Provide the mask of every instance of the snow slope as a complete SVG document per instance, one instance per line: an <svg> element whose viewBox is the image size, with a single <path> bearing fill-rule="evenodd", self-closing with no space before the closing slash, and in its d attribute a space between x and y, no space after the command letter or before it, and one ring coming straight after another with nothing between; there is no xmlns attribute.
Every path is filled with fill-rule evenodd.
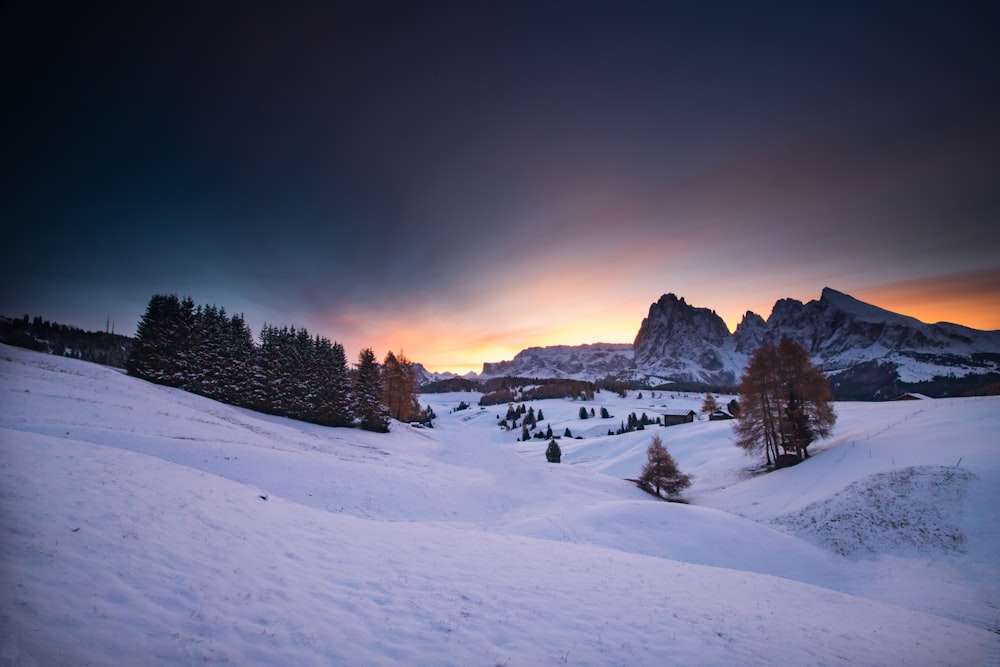
<svg viewBox="0 0 1000 667"><path fill-rule="evenodd" d="M589 433L585 440L561 440L564 465L544 463L544 441L516 442L518 433L497 428L497 408L451 411L462 399L475 404L476 394L427 395L440 417L435 430L396 425L389 435L317 427L245 411L137 380L100 366L0 346L0 665L119 664L323 664L434 665L643 664L996 664L1000 655L998 529L994 511L1000 494L999 402L995 398L841 406L836 433L799 467L762 476L731 443L726 422L703 422L612 437L600 436L634 410L654 415L657 408L697 407L699 396L676 394L623 398L601 392L591 406L607 406L614 418L580 421L573 401L538 401L555 432ZM837 516L855 528L869 524L854 498L875 492L886 508L903 491L941 510L919 527L944 525L963 537L958 549L930 540L880 536L877 530L840 532L864 548L832 549L825 533L787 518ZM652 431L661 435L683 470L695 474L689 505L658 502L621 478L638 474ZM871 477L914 468L906 482Z"/></svg>

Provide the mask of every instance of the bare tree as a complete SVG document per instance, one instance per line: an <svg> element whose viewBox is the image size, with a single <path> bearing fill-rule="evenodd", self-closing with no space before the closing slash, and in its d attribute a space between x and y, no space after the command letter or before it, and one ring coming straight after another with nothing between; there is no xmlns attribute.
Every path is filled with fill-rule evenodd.
<svg viewBox="0 0 1000 667"><path fill-rule="evenodd" d="M675 496L691 485L691 477L680 472L674 459L665 448L659 435L655 435L647 449L647 461L638 480L640 486L653 490L657 496L661 496L661 489L669 496Z"/></svg>
<svg viewBox="0 0 1000 667"><path fill-rule="evenodd" d="M751 453L765 452L767 466L777 463L781 454L794 455L799 461L808 457L808 447L816 438L828 436L836 420L828 379L811 362L805 349L799 343L786 339L777 346L765 344L754 353L742 378L738 389L740 412L735 429L736 445Z"/></svg>
<svg viewBox="0 0 1000 667"><path fill-rule="evenodd" d="M702 413L710 414L719 409L719 404L711 391L706 391L701 408Z"/></svg>

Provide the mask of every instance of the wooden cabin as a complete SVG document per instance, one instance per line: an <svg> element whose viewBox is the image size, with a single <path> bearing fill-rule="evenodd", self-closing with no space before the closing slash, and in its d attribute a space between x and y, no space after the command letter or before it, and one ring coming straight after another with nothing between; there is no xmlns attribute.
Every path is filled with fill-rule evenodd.
<svg viewBox="0 0 1000 667"><path fill-rule="evenodd" d="M924 394L919 393L915 392L908 392L896 397L890 400L896 401L913 400L932 400L932 398Z"/></svg>
<svg viewBox="0 0 1000 667"><path fill-rule="evenodd" d="M696 412L693 410L670 409L662 411L663 426L668 426L678 424L693 422L696 416Z"/></svg>

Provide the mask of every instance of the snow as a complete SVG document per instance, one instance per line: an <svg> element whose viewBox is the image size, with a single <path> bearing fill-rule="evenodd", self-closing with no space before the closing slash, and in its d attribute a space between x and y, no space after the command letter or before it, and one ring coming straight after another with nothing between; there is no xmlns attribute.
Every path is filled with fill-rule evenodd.
<svg viewBox="0 0 1000 667"><path fill-rule="evenodd" d="M479 410L475 392L423 396L440 417L434 430L395 424L388 435L324 428L254 413L139 381L100 366L0 346L0 665L145 664L607 665L611 664L752 665L1000 664L1000 525L995 512L1000 497L1000 397L838 405L838 427L800 466L763 475L732 443L731 422L705 421L606 437L628 414L700 407L701 395L664 392L621 398L605 391L584 406L609 409L613 418L579 420L579 401L536 401L556 434L568 427L585 439L560 439L563 464L545 464L545 441L516 442L520 431L497 427L501 405ZM685 504L659 502L622 478L637 476L652 434L659 434L682 470L695 476ZM474 407L452 411L462 399Z"/></svg>
<svg viewBox="0 0 1000 667"><path fill-rule="evenodd" d="M861 301L849 295L828 287L822 289L821 300L833 306L840 311L854 316L858 321L873 323L890 323L898 326L921 327L926 325L915 318L895 313Z"/></svg>

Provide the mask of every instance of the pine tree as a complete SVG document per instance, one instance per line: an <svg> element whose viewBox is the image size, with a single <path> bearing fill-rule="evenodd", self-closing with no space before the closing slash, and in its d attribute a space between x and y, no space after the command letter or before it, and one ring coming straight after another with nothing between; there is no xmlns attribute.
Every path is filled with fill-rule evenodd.
<svg viewBox="0 0 1000 667"><path fill-rule="evenodd" d="M253 360L256 352L252 333L242 314L232 316L229 320L224 333L224 348L225 367L221 375L220 400L237 405L248 406L248 399L247 392L251 376Z"/></svg>
<svg viewBox="0 0 1000 667"><path fill-rule="evenodd" d="M587 419L589 418L589 414L586 407L582 406L581 406L579 410L579 418L583 420Z"/></svg>
<svg viewBox="0 0 1000 667"><path fill-rule="evenodd" d="M352 421L352 414L350 402L350 385L345 352L341 344L321 338L316 341L316 378L317 386L313 395L314 402L312 408L313 418L318 423L331 426L348 426Z"/></svg>
<svg viewBox="0 0 1000 667"><path fill-rule="evenodd" d="M553 438L548 445L545 453L548 463L561 463L561 450L558 444Z"/></svg>
<svg viewBox="0 0 1000 667"><path fill-rule="evenodd" d="M227 348L228 328L229 324L224 310L213 305L195 308L192 324L188 379L183 389L219 400L226 400L226 375L230 359Z"/></svg>
<svg viewBox="0 0 1000 667"><path fill-rule="evenodd" d="M611 417L606 407L602 406L601 409L600 414L602 419L607 419Z"/></svg>
<svg viewBox="0 0 1000 667"><path fill-rule="evenodd" d="M189 379L189 356L192 336L193 302L187 297L182 303L176 295L154 295L148 304L147 309L137 326L136 335L130 350L126 368L130 375L169 386L182 387Z"/></svg>
<svg viewBox="0 0 1000 667"><path fill-rule="evenodd" d="M354 412L360 420L360 425L362 429L378 432L387 432L389 422L387 410L380 400L383 392L379 366L373 351L369 348L365 348L359 354L359 358L354 377L353 390L353 400Z"/></svg>
<svg viewBox="0 0 1000 667"><path fill-rule="evenodd" d="M673 458L666 449L658 435L654 435L652 441L647 450L647 461L644 466L638 481L640 485L653 490L657 496L661 498L661 490L669 496L675 496L691 485L691 477L680 472Z"/></svg>

